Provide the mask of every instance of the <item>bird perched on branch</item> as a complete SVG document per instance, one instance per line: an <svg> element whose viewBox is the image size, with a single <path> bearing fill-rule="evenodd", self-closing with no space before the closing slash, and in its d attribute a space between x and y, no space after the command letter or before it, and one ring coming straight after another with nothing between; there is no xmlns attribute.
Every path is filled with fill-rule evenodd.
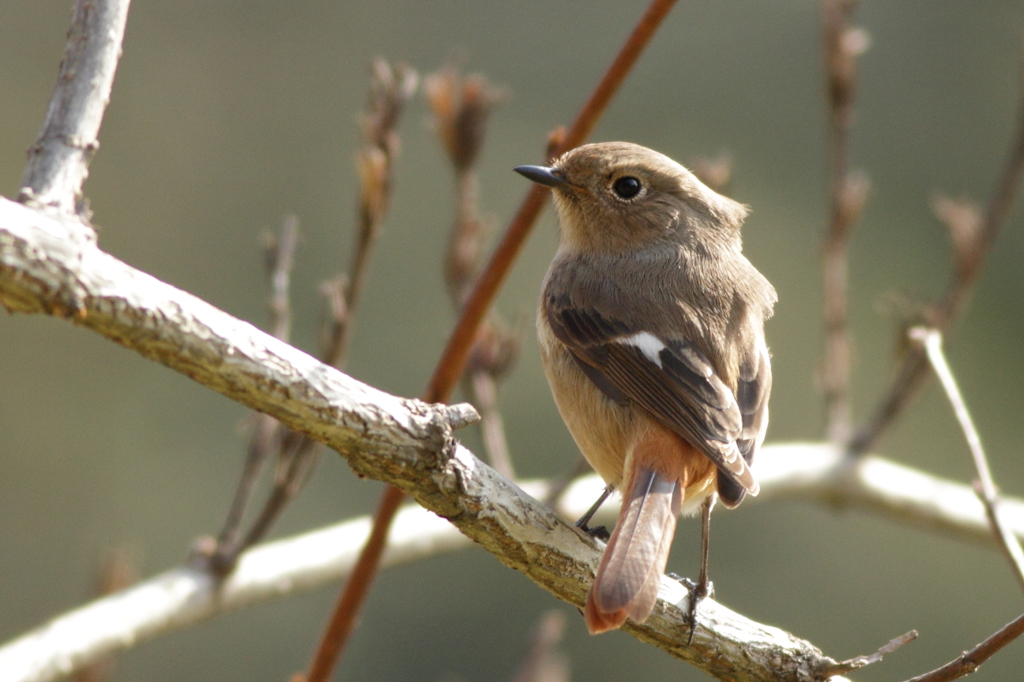
<svg viewBox="0 0 1024 682"><path fill-rule="evenodd" d="M678 516L704 508L701 578L691 598L691 616L699 599L707 593L707 539L710 511L716 495L730 508L760 489L749 467L765 435L772 370L762 328L777 298L773 287L742 255L740 230L747 208L709 189L685 168L664 155L632 143L610 142L584 145L557 158L551 166L519 166L515 171L552 189L560 224L560 245L543 283L537 324L544 369L559 411L583 455L608 485L622 491L623 506L587 598L584 620L593 634L620 627L627 618L643 623L653 610Z"/></svg>

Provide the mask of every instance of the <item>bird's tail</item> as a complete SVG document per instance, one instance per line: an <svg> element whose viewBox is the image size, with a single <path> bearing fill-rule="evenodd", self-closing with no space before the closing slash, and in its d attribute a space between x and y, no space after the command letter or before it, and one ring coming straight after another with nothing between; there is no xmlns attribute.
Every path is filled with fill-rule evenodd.
<svg viewBox="0 0 1024 682"><path fill-rule="evenodd" d="M638 463L628 489L625 493L622 510L599 566L595 580L589 592L585 612L586 625L592 635L620 627L627 618L642 623L649 616L657 599L658 586L666 565L681 504L682 490L678 478L665 476Z"/></svg>

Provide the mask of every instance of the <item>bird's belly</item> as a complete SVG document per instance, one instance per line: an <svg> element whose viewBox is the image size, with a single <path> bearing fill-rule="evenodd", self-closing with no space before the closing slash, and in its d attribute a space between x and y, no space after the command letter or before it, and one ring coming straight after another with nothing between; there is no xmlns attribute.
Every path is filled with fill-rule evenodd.
<svg viewBox="0 0 1024 682"><path fill-rule="evenodd" d="M634 445L631 441L636 432L635 423L637 416L633 407L620 405L609 399L585 375L567 350L556 339L540 339L545 372L558 409L579 449L593 469L608 483L618 488L623 480L626 457Z"/></svg>

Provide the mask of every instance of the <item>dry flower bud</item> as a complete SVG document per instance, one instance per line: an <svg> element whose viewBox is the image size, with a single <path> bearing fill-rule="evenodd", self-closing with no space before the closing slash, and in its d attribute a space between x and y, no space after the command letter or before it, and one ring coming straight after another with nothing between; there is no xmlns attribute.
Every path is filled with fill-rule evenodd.
<svg viewBox="0 0 1024 682"><path fill-rule="evenodd" d="M428 101L434 113L436 130L457 172L464 172L472 166L478 156L489 116L495 105L505 98L505 92L489 84L483 76L474 74L463 79L455 67L449 66L438 73L428 76L425 81L425 88Z"/></svg>
<svg viewBox="0 0 1024 682"><path fill-rule="evenodd" d="M931 200L931 208L936 217L947 226L950 236L958 269L966 267L977 257L980 246L980 236L982 224L982 213L974 202L966 198L953 199L940 194L934 194Z"/></svg>

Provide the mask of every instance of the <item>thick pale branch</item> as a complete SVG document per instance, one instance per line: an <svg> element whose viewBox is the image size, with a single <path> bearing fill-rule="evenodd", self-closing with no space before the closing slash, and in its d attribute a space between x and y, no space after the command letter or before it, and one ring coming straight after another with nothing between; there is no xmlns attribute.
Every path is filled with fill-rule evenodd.
<svg viewBox="0 0 1024 682"><path fill-rule="evenodd" d="M39 136L30 150L19 199L23 202L53 207L66 214L73 212L88 172L88 165L99 145L98 135L104 112L109 100L121 48L130 0L76 0L57 82Z"/></svg>
<svg viewBox="0 0 1024 682"><path fill-rule="evenodd" d="M845 457L841 448L822 444L794 443L764 447L753 468L763 490L758 500L777 496L809 499L840 507L854 507L873 512L898 522L934 530L943 534L991 544L994 540L984 506L970 486L950 481L874 456L852 459ZM1024 501L1014 498L1001 498L1000 513L1010 531L1024 540Z"/></svg>

